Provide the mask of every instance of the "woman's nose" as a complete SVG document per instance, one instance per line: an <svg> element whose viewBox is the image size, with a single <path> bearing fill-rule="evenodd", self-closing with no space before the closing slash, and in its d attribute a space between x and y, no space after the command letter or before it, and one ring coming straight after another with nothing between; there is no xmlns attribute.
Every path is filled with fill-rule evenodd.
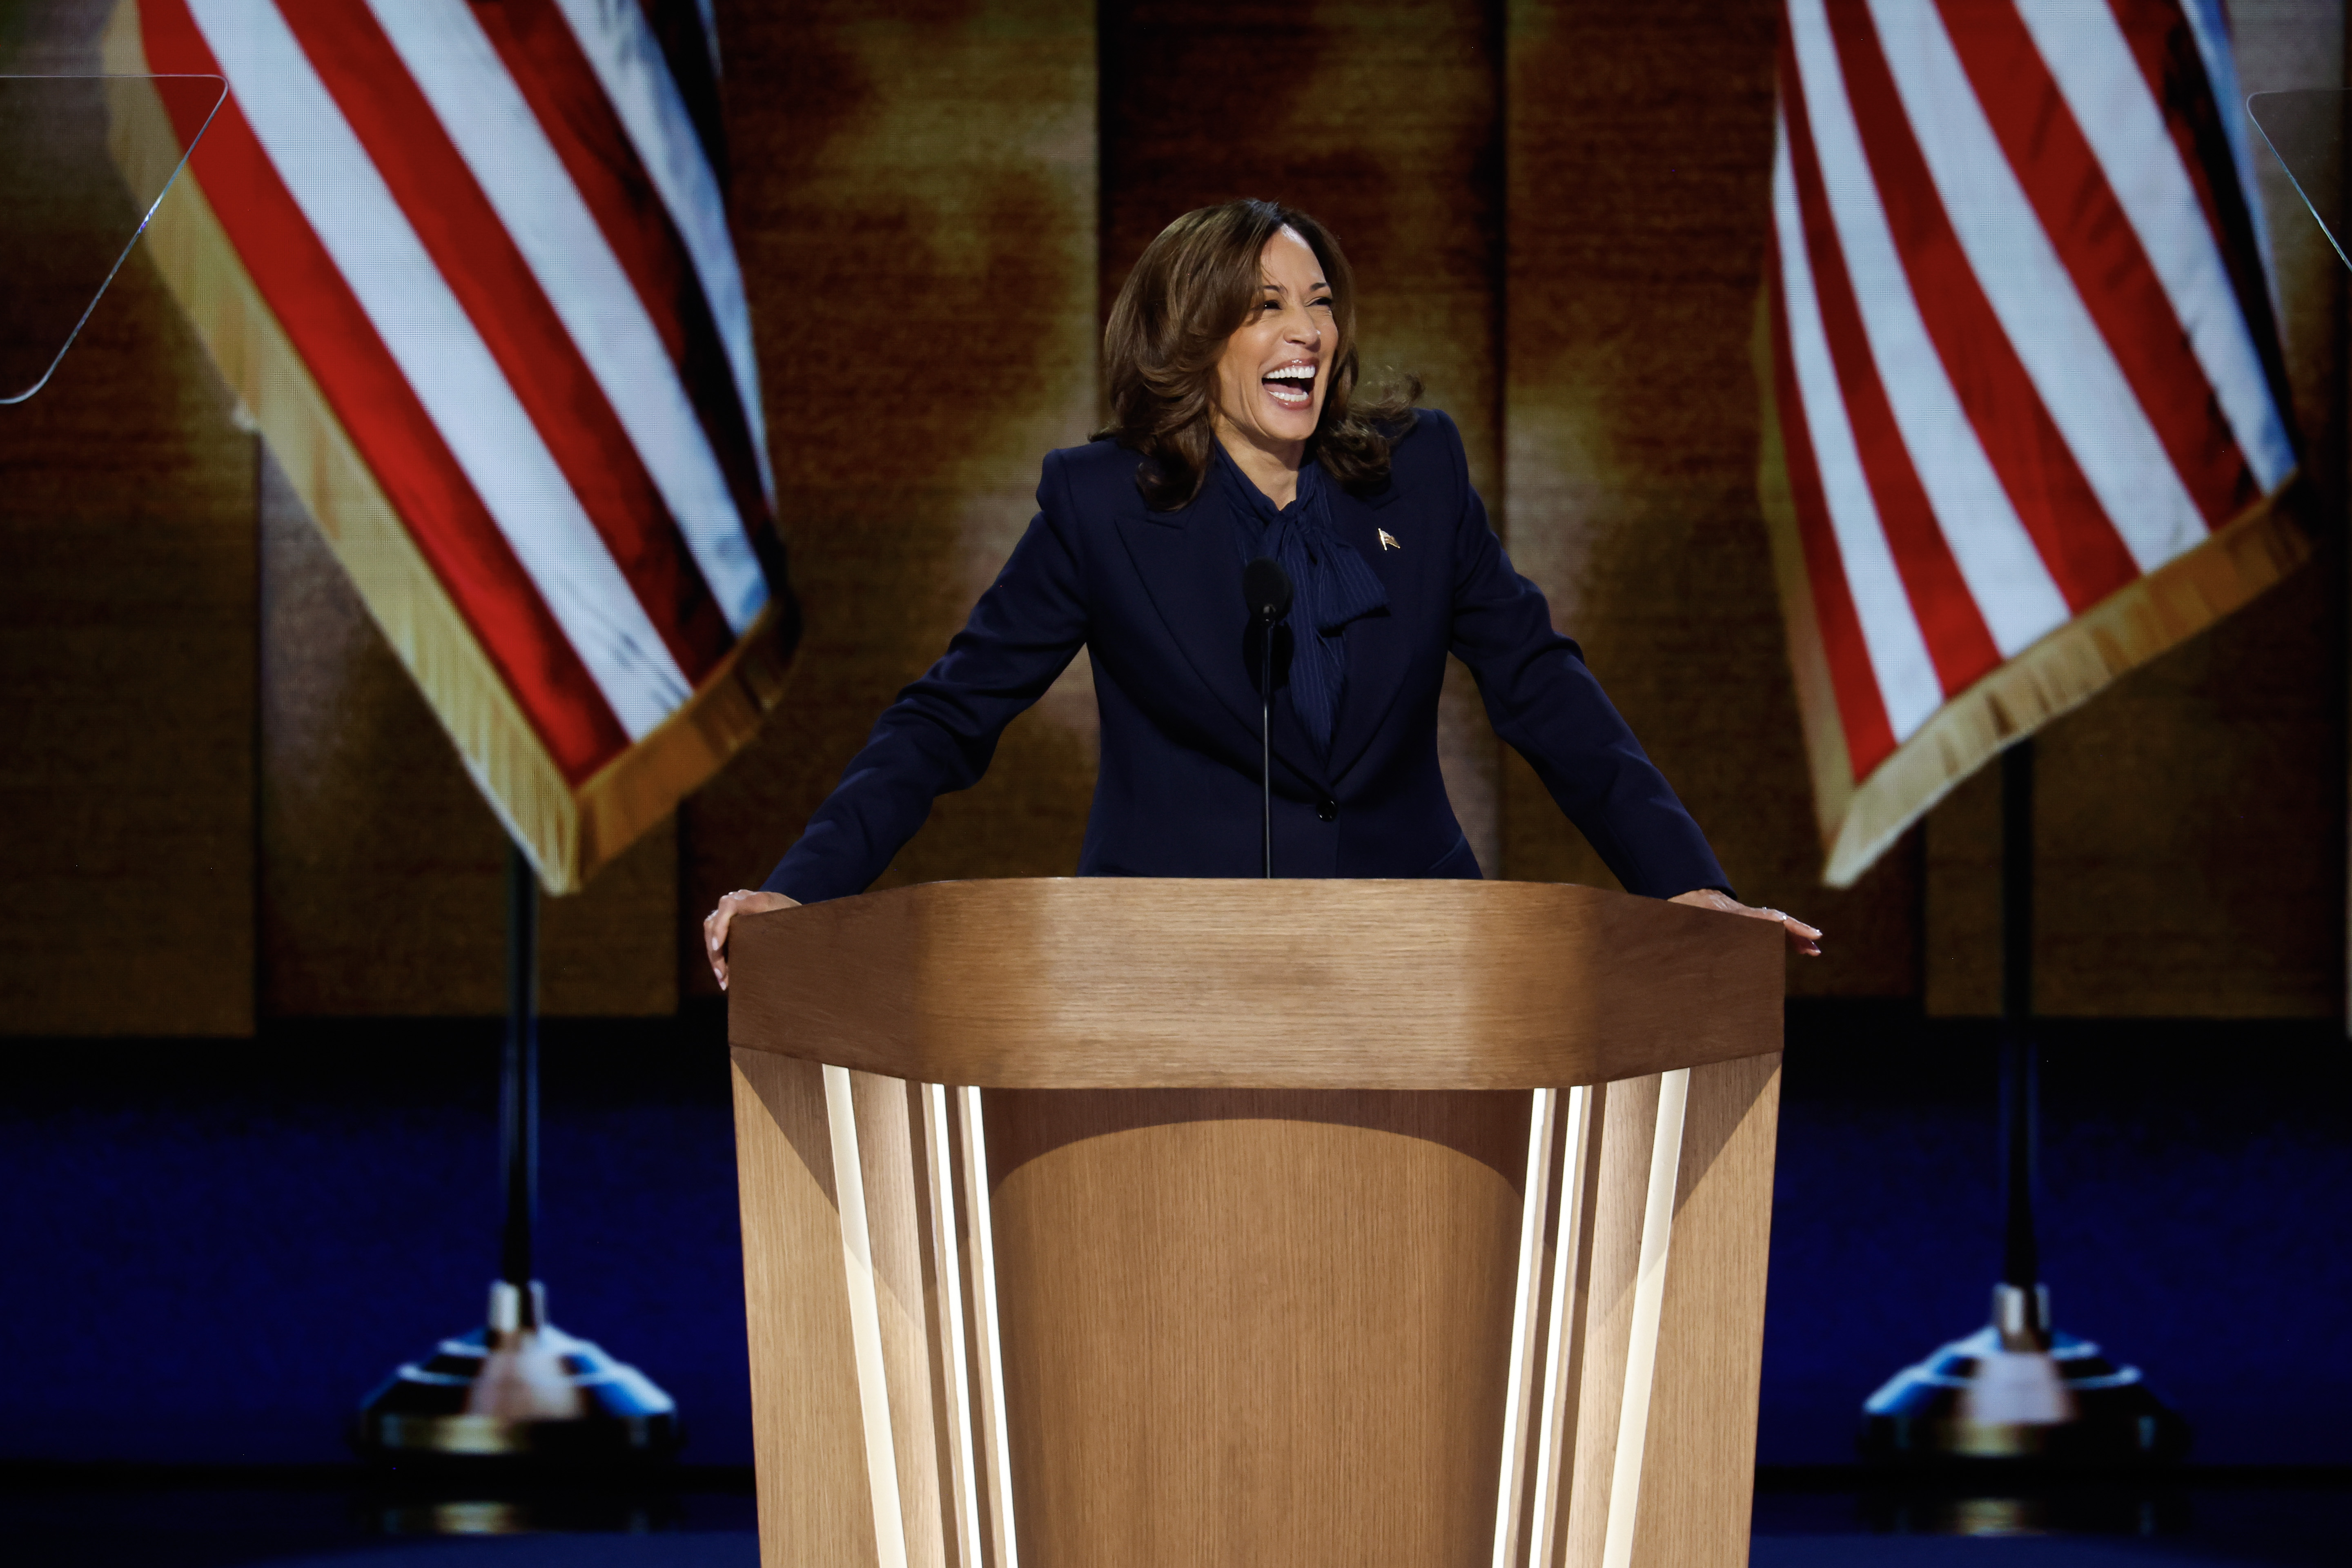
<svg viewBox="0 0 2352 1568"><path fill-rule="evenodd" d="M1291 312L1286 325L1286 341L1309 345L1318 345L1322 335L1320 326L1309 311L1301 310Z"/></svg>

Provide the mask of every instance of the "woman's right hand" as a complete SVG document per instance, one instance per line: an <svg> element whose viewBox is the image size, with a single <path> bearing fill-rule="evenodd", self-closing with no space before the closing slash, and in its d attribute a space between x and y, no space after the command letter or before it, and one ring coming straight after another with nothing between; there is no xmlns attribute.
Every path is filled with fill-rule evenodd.
<svg viewBox="0 0 2352 1568"><path fill-rule="evenodd" d="M704 922L707 953L722 991L729 985L727 946L732 921L739 914L759 913L798 907L798 901L781 894L767 891L739 890L724 895Z"/></svg>

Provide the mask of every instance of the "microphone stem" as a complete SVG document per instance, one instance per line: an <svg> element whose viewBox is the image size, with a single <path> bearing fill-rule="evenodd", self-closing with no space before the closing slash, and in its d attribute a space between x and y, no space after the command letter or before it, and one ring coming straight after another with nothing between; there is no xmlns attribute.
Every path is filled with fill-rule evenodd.
<svg viewBox="0 0 2352 1568"><path fill-rule="evenodd" d="M1275 627L1269 623L1265 626L1262 645L1262 673L1261 685L1262 705L1262 788L1264 876L1270 880L1274 876L1273 858L1270 775L1271 771L1270 733L1272 647Z"/></svg>

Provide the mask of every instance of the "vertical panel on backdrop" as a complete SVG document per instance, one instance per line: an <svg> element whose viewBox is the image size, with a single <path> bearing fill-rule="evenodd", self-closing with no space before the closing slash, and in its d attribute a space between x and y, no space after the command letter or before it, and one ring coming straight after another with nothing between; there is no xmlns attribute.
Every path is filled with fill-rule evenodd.
<svg viewBox="0 0 2352 1568"><path fill-rule="evenodd" d="M231 95L185 176L190 186L148 231L157 266L493 807L551 891L571 891L664 816L752 734L776 696L800 626L777 533L750 320L726 215L714 53L693 6L601 5L589 0L122 0L104 42L110 70L218 73ZM126 169L176 155L192 131L140 83L116 89L112 146Z"/></svg>
<svg viewBox="0 0 2352 1568"><path fill-rule="evenodd" d="M2032 0L2015 6L1788 0L1780 54L1770 262L1755 347L1765 407L1761 486L1804 722L1828 882L1848 885L1912 823L1994 753L2247 602L2308 557L2312 541L2289 503L2299 468L2272 280L2221 8L2141 0L2108 6Z"/></svg>
<svg viewBox="0 0 2352 1568"><path fill-rule="evenodd" d="M55 3L0 10L0 729L9 742L0 780L0 882L9 893L0 924L0 1033L15 1037L246 1036L254 1029L254 584L253 446L224 416L203 353L136 252L138 226L166 192L172 162L130 183L116 177L106 143L108 82L88 41L89 9ZM217 100L218 84L185 79L162 85L175 97Z"/></svg>
<svg viewBox="0 0 2352 1568"><path fill-rule="evenodd" d="M1358 280L1365 381L1376 386L1406 371L1423 379L1428 402L1449 412L1462 431L1471 479L1504 528L1499 454L1502 302L1496 261L1501 251L1499 37L1492 12L1480 6L1199 5L1143 0L1102 10L1102 306L1107 311L1134 259L1164 226L1192 207L1244 197L1275 199L1311 213L1337 235ZM1466 668L1450 660L1439 718L1439 752L1449 797L1486 874L1502 875L1505 858L1498 779L1500 751Z"/></svg>
<svg viewBox="0 0 2352 1568"><path fill-rule="evenodd" d="M829 792L895 693L940 655L1034 517L1042 455L1083 442L1100 419L1097 370L1095 7L1090 0L1013 0L909 12L851 0L718 6L728 57L733 214L772 408L780 507L793 531L793 579L810 611L792 700L745 754L684 808L680 836L687 908L698 910L764 873ZM1066 873L1076 862L1095 783L1097 712L1089 663L1081 658L1002 737L987 775L974 789L945 795L878 883ZM708 969L688 970L686 984L718 994Z"/></svg>

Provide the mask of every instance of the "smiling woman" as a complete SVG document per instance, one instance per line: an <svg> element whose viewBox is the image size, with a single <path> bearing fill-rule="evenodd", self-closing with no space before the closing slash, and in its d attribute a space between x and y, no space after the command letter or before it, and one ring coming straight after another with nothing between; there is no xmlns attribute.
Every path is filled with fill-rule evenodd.
<svg viewBox="0 0 2352 1568"><path fill-rule="evenodd" d="M1409 420L1420 385L1414 379L1360 405L1353 275L1336 240L1310 216L1270 202L1244 201L1193 211L1171 223L1138 260L1112 310L1105 336L1105 384L1114 422L1097 435L1141 453L1148 468L1139 481L1153 506L1170 510L1192 501L1207 478L1213 445L1222 444L1274 500L1287 505L1308 439L1324 471L1349 489L1378 489L1388 479L1391 440Z"/></svg>
<svg viewBox="0 0 2352 1568"><path fill-rule="evenodd" d="M1472 488L1458 432L1442 412L1414 409L1414 383L1359 404L1352 279L1336 240L1306 213L1249 200L1187 213L1149 245L1124 285L1105 332L1104 370L1113 422L1087 446L1048 454L1030 529L943 658L901 694L761 889L729 894L705 922L709 955L723 985L732 917L862 891L921 826L938 795L978 782L1005 726L1086 649L1101 712L1100 771L1077 874L1096 876L1470 878L1483 874L1447 800L1437 753L1437 704L1449 653L1471 668L1497 734L1518 749L1628 890L1781 922L1793 950L1817 953L1819 931L1785 915L1738 904L1705 837L1552 619L1543 595L1513 570ZM1276 632L1270 695L1262 707L1243 584L1245 564L1276 561L1296 592ZM1273 799L1261 817L1261 743Z"/></svg>

